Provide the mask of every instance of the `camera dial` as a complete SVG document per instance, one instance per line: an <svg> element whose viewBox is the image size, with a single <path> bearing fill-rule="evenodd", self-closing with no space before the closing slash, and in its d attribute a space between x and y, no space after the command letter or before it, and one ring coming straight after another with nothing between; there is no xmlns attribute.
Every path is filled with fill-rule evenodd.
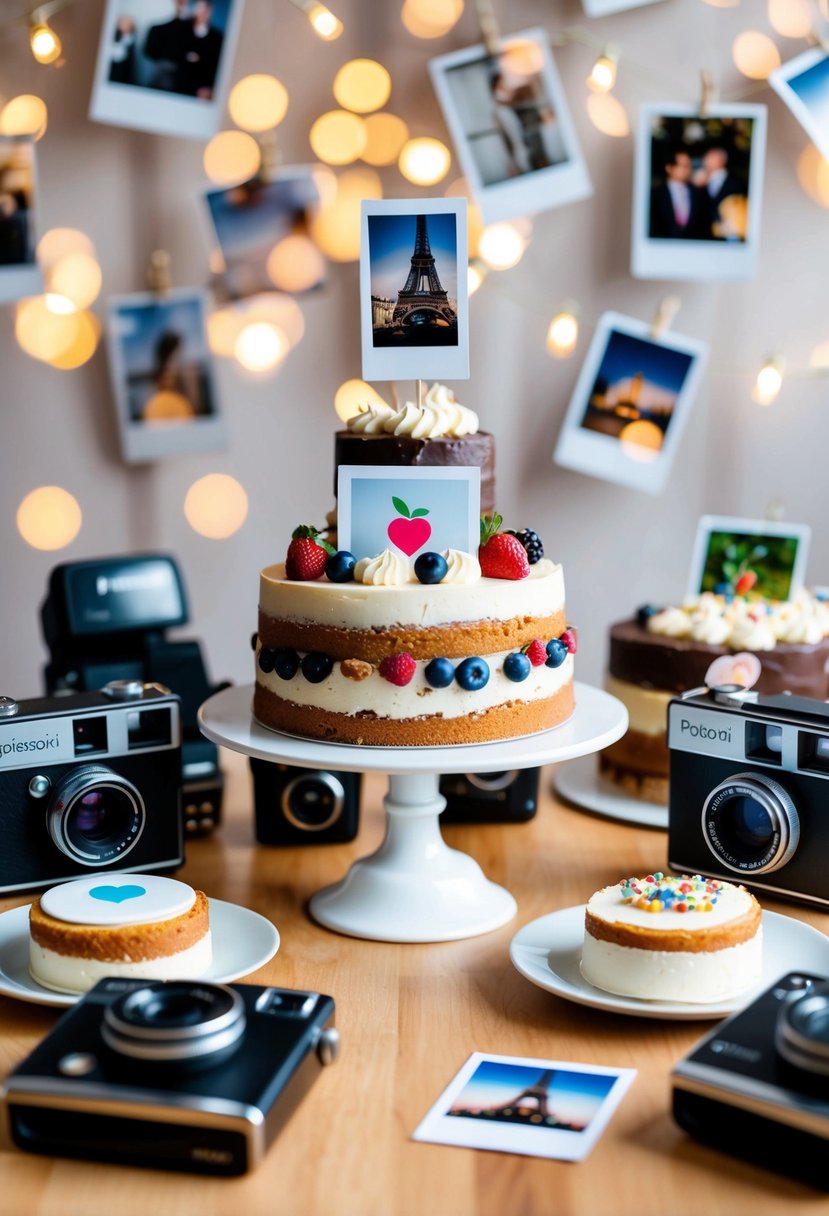
<svg viewBox="0 0 829 1216"><path fill-rule="evenodd" d="M102 765L83 765L69 772L57 783L47 809L47 826L51 839L61 852L82 865L96 867L118 861L134 847L143 832L146 816L144 803L140 793L127 779Z"/></svg>
<svg viewBox="0 0 829 1216"><path fill-rule="evenodd" d="M775 1044L779 1053L788 1063L809 1073L829 1075L829 980L820 983L810 984L806 990L793 993L781 1006L775 1030Z"/></svg>
<svg viewBox="0 0 829 1216"><path fill-rule="evenodd" d="M232 1054L241 1043L246 1023L243 1000L240 995L229 986L191 981L161 981L138 988L120 997L104 1011L101 1034L108 1047L120 1056L147 1064L156 1063L188 1069L211 1067Z"/></svg>
<svg viewBox="0 0 829 1216"><path fill-rule="evenodd" d="M341 817L345 804L345 791L341 782L331 773L320 771L301 774L289 782L282 791L281 808L286 819L295 827L305 831L316 832L328 828Z"/></svg>
<svg viewBox="0 0 829 1216"><path fill-rule="evenodd" d="M798 813L788 793L775 781L761 773L737 773L716 786L706 798L702 812L702 830L704 839L709 849L726 868L741 874L765 873L778 869L791 859L798 847L800 830Z"/></svg>
<svg viewBox="0 0 829 1216"><path fill-rule="evenodd" d="M512 769L480 774L476 773L469 773L465 775L470 785L479 790L490 792L495 792L508 788L518 775L518 770Z"/></svg>

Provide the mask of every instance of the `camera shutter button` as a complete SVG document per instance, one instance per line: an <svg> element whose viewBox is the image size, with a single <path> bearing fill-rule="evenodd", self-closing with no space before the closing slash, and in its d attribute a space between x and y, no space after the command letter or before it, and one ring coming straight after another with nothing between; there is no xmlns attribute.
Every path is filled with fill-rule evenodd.
<svg viewBox="0 0 829 1216"><path fill-rule="evenodd" d="M58 1062L58 1069L63 1075L75 1077L84 1076L95 1070L98 1063L97 1059L93 1054L84 1052L74 1052L63 1056Z"/></svg>
<svg viewBox="0 0 829 1216"><path fill-rule="evenodd" d="M341 1040L339 1032L335 1027L327 1027L321 1031L316 1043L316 1048L321 1064L328 1065L336 1062L339 1055Z"/></svg>
<svg viewBox="0 0 829 1216"><path fill-rule="evenodd" d="M30 780L28 784L28 791L31 797L39 799L47 795L51 788L51 781L45 774L36 774Z"/></svg>
<svg viewBox="0 0 829 1216"><path fill-rule="evenodd" d="M0 718L7 718L16 716L19 711L19 705L17 701L10 697L4 695L0 695Z"/></svg>
<svg viewBox="0 0 829 1216"><path fill-rule="evenodd" d="M133 679L121 679L108 682L102 690L103 694L115 701L124 701L142 699L144 692L144 686L142 681Z"/></svg>

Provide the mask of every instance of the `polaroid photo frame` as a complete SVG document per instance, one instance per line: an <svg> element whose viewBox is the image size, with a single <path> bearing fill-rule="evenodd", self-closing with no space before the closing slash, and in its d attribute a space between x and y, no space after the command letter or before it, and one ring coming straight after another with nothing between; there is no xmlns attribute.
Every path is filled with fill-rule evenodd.
<svg viewBox="0 0 829 1216"><path fill-rule="evenodd" d="M656 2L656 0L582 0L582 5L586 14L591 17L597 17L644 6Z"/></svg>
<svg viewBox="0 0 829 1216"><path fill-rule="evenodd" d="M636 1070L546 1060L475 1053L471 1055L412 1134L414 1140L572 1161L584 1160L591 1152L636 1075Z"/></svg>
<svg viewBox="0 0 829 1216"><path fill-rule="evenodd" d="M354 554L357 559L375 556L387 548L413 560L422 552L439 552L449 548L476 555L480 541L480 468L471 466L443 467L352 466L343 464L338 471L338 547Z"/></svg>
<svg viewBox="0 0 829 1216"><path fill-rule="evenodd" d="M199 289L180 289L157 295L146 293L112 297L107 302L106 332L111 384L116 410L123 457L126 462L150 461L171 456L217 450L226 446L226 435L206 333L207 296Z"/></svg>
<svg viewBox="0 0 829 1216"><path fill-rule="evenodd" d="M567 204L592 196L592 186L546 34L543 29L530 29L503 39L503 51L496 61L482 44L431 59L428 67L462 169L485 223L514 218Z"/></svg>
<svg viewBox="0 0 829 1216"><path fill-rule="evenodd" d="M12 302L43 291L42 271L36 261L36 254L38 195L34 139L29 136L0 135L0 303Z"/></svg>
<svg viewBox="0 0 829 1216"><path fill-rule="evenodd" d="M418 379L450 380L469 378L467 201L463 199L412 199L361 202L360 295L363 379L368 381Z"/></svg>
<svg viewBox="0 0 829 1216"><path fill-rule="evenodd" d="M655 495L663 490L704 370L708 349L704 342L668 331L656 339L647 323L622 314L607 311L600 319L569 403L553 457L557 464Z"/></svg>
<svg viewBox="0 0 829 1216"><path fill-rule="evenodd" d="M724 104L710 106L703 117L698 107L666 102L645 105L640 112L634 170L631 273L635 278L700 281L733 281L751 278L755 272L759 249L767 111L764 105ZM668 177L683 177L673 192Z"/></svg>
<svg viewBox="0 0 829 1216"><path fill-rule="evenodd" d="M698 523L690 569L688 589L689 596L695 596L704 591L717 591L721 586L726 593L738 594L785 601L794 598L803 587L812 531L808 525L737 517L703 515ZM743 575L748 579L745 589L740 591L738 584Z"/></svg>
<svg viewBox="0 0 829 1216"><path fill-rule="evenodd" d="M149 132L207 140L217 132L224 113L244 0L213 0L208 6L192 0L183 17L177 17L177 0L107 0L97 56L89 118L95 121ZM193 18L209 8L209 22L196 27Z"/></svg>
<svg viewBox="0 0 829 1216"><path fill-rule="evenodd" d="M820 46L806 51L773 71L769 77L769 84L796 117L824 159L829 160L829 53Z"/></svg>

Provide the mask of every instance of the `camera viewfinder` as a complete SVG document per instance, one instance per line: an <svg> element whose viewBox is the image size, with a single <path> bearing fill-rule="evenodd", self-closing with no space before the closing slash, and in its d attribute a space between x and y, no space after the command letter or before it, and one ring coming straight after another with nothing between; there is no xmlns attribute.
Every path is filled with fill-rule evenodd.
<svg viewBox="0 0 829 1216"><path fill-rule="evenodd" d="M801 730L798 734L798 768L806 770L829 775L829 736L815 734Z"/></svg>
<svg viewBox="0 0 829 1216"><path fill-rule="evenodd" d="M754 759L770 764L782 765L782 727L771 723L746 721L746 758Z"/></svg>
<svg viewBox="0 0 829 1216"><path fill-rule="evenodd" d="M172 741L171 713L166 707L156 709L138 710L128 714L128 745L130 749L154 747L169 745Z"/></svg>
<svg viewBox="0 0 829 1216"><path fill-rule="evenodd" d="M107 721L105 716L99 717L84 717L73 720L73 733L74 751L76 756L84 756L97 753L107 753Z"/></svg>
<svg viewBox="0 0 829 1216"><path fill-rule="evenodd" d="M258 1012L303 1017L309 1016L315 1007L317 1000L317 994L289 990L267 989L258 999L256 1007Z"/></svg>

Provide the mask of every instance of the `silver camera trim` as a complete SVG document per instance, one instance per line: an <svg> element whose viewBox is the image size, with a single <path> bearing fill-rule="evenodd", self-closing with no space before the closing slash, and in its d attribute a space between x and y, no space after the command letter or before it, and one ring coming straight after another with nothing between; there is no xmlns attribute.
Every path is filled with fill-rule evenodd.
<svg viewBox="0 0 829 1216"><path fill-rule="evenodd" d="M792 1065L808 1073L829 1076L829 1044L819 1042L805 1033L797 1024L798 1020L809 1016L815 1007L829 1012L829 981L821 985L812 986L809 990L793 993L780 1008L775 1029L775 1046L779 1054Z"/></svg>
<svg viewBox="0 0 829 1216"><path fill-rule="evenodd" d="M47 830L54 844L63 854L79 864L93 868L111 865L129 854L142 836L146 823L146 809L143 798L137 788L124 777L102 764L82 764L63 776L56 784L50 798L46 813ZM128 798L139 821L139 825L132 838L109 859L89 853L84 853L69 839L65 825L80 797L95 789L110 789L120 791Z"/></svg>
<svg viewBox="0 0 829 1216"><path fill-rule="evenodd" d="M518 776L520 769L504 770L498 779L494 781L485 781L488 774L468 773L463 774L472 787L483 792L497 792L508 788Z"/></svg>
<svg viewBox="0 0 829 1216"><path fill-rule="evenodd" d="M793 800L782 786L763 773L744 772L735 774L718 783L708 794L701 811L701 824L704 843L717 861L731 871L744 876L771 872L781 867L789 861L798 847L800 836L799 816ZM730 790L734 791L720 801L724 802L741 793L754 799L766 812L774 825L777 840L768 858L763 864L741 865L731 861L711 829L708 819L720 808L711 806L719 794L725 795Z"/></svg>
<svg viewBox="0 0 829 1216"><path fill-rule="evenodd" d="M306 770L292 778L282 790L280 798L280 809L290 824L304 832L319 832L335 824L342 815L345 805L345 789L341 781L328 771ZM301 782L315 778L328 787L335 799L333 810L329 817L321 823L312 825L302 821L294 812L290 805L289 796L292 789Z"/></svg>
<svg viewBox="0 0 829 1216"><path fill-rule="evenodd" d="M100 1035L108 1047L119 1055L148 1062L173 1062L203 1059L208 1063L211 1057L238 1042L245 1034L246 1020L244 1003L238 993L226 985L203 983L193 981L172 981L172 986L191 988L195 993L216 990L230 999L228 1007L213 1017L209 1016L195 1025L166 1028L135 1024L119 1016L118 1005L136 1000L149 989L170 990L170 983L151 983L135 989L104 1009Z"/></svg>

